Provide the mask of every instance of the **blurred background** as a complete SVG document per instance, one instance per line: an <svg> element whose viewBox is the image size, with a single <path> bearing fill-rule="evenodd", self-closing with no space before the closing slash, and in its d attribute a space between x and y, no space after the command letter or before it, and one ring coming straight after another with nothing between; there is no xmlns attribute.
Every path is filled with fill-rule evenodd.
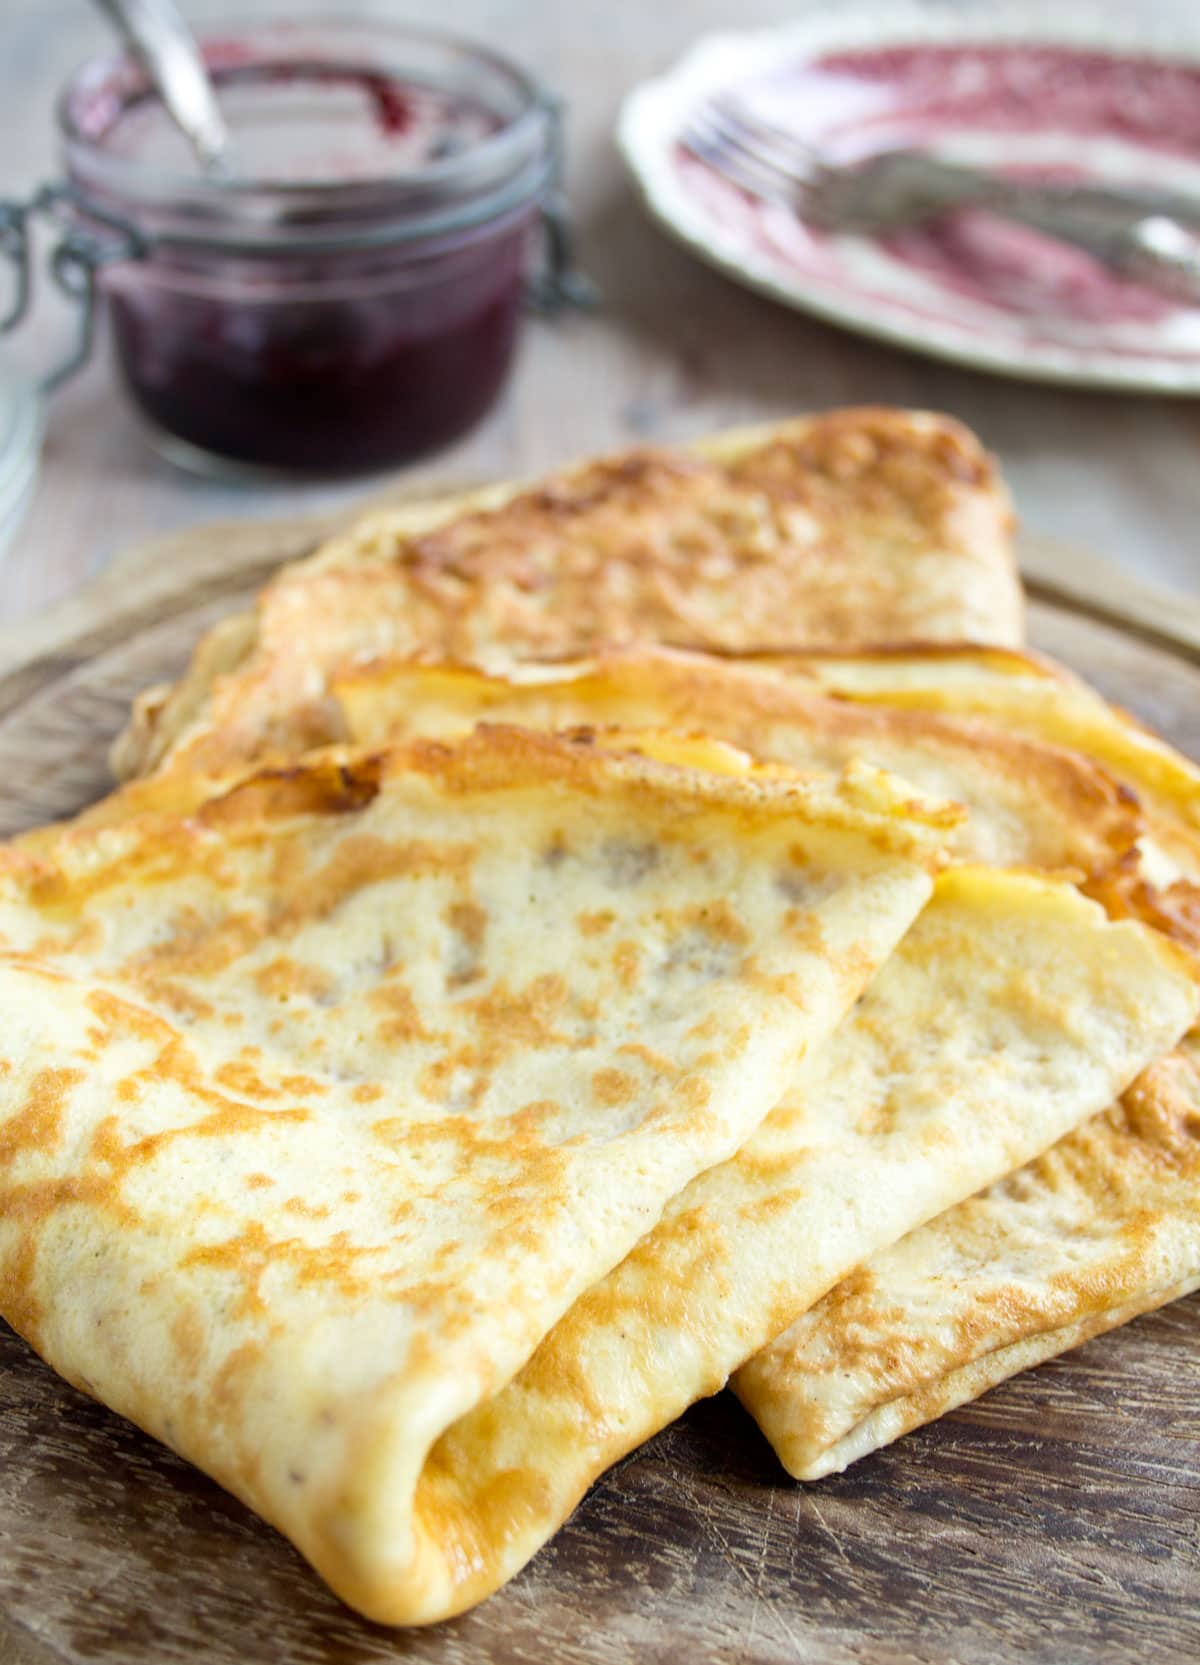
<svg viewBox="0 0 1200 1665"><path fill-rule="evenodd" d="M581 454L845 403L892 403L945 409L970 423L1001 459L1025 521L1036 530L1107 555L1144 578L1200 591L1195 529L1200 519L1200 407L1192 400L1041 388L961 369L856 336L784 309L703 266L649 220L616 154L612 131L622 97L637 81L663 70L706 30L780 23L807 10L802 0L571 0L456 0L449 18L444 0L404 0L397 17L442 24L501 47L562 93L567 107L568 184L578 229L580 262L604 290L600 310L529 325L512 380L493 412L465 440L409 469L413 481L464 482L536 472ZM40 481L31 512L7 557L2 590L3 620L17 620L75 587L124 547L160 532L218 517L287 514L349 504L380 481L236 481L187 475L149 446L101 343L89 366L53 399ZM56 173L52 102L72 68L112 38L87 0L0 0L0 75L5 133L0 195L19 195ZM45 302L18 341L0 344L8 362L35 366L57 356L69 327L61 306ZM1081 7L1072 8L1179 28L1200 25L1196 0L1153 0ZM186 0L184 11L197 28L230 15L231 5ZM964 14L989 10L989 0L960 0ZM254 18L257 0L240 0L239 16Z"/></svg>

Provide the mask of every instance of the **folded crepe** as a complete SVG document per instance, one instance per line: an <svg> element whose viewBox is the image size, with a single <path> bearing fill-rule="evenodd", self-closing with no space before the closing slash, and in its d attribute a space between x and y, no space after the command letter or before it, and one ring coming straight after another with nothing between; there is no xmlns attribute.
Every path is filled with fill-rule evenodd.
<svg viewBox="0 0 1200 1665"><path fill-rule="evenodd" d="M1016 733L1041 738L1091 757L1134 790L1142 805L1153 843L1187 874L1200 873L1200 769L1157 734L1102 698L1095 690L1049 658L1008 651L949 646L939 650L882 650L859 654L797 654L764 656L764 662L843 700L961 716L980 715Z"/></svg>
<svg viewBox="0 0 1200 1665"><path fill-rule="evenodd" d="M0 851L0 989L7 1018L0 1056L0 1312L60 1373L192 1459L286 1532L346 1599L379 1619L434 1619L470 1597L478 1551L424 1483L439 1438L492 1402L574 1301L622 1260L695 1174L729 1157L784 1094L804 1055L826 1037L923 905L953 812L861 766L839 783L755 769L730 747L682 746L679 765L529 732L488 728L458 743L432 742L260 776L183 816L149 814ZM1098 1037L1099 1075L1123 1071L1191 994L1180 972L1132 925L1112 936L1116 956L1144 974L1144 998L1112 990L1114 1043Z"/></svg>
<svg viewBox="0 0 1200 1665"><path fill-rule="evenodd" d="M522 666L503 676L458 666L432 665L396 658L341 669L330 677L330 729L343 742L375 748L420 736L463 735L480 722L504 722L538 729L634 727L706 735L796 768L839 771L858 758L896 774L922 791L966 805L970 816L949 834L949 849L959 859L1064 872L1099 881L1126 862L1144 829L1138 806L1103 770L1074 751L1017 735L983 719L914 710L861 708L814 691L785 673L670 649L630 648L567 664ZM212 790L209 778L171 768L127 785L83 814L81 821L94 825L155 807L185 810ZM28 845L55 833L25 835Z"/></svg>
<svg viewBox="0 0 1200 1665"><path fill-rule="evenodd" d="M628 1258L577 1301L519 1373L496 1397L448 1430L429 1455L421 1496L453 1549L417 1617L434 1618L481 1598L528 1559L604 1469L702 1396L722 1388L731 1371L861 1259L865 1245L891 1243L912 1222L934 1214L982 1173L1003 1174L1046 1144L1174 1040L1195 1012L1194 970L1157 932L1114 923L1069 885L995 870L958 868L939 877L934 898L826 1047L812 1057L785 1099L733 1159L695 1178Z"/></svg>
<svg viewBox="0 0 1200 1665"><path fill-rule="evenodd" d="M1149 1068L1115 1105L1007 1179L944 1214L859 1267L737 1375L735 1388L794 1477L810 1481L843 1469L852 1462L1024 1370L1200 1287L1200 1040L1193 1032L1172 1055Z"/></svg>
<svg viewBox="0 0 1200 1665"><path fill-rule="evenodd" d="M1127 859L1143 830L1137 804L1105 771L1077 752L1016 734L978 717L888 708L862 708L812 691L784 673L668 649L642 648L606 653L588 661L552 666L524 666L506 676L393 659L345 669L333 676L330 688L338 709L337 732L355 744L373 746L417 734L459 733L484 720L551 729L582 725L697 730L748 751L801 769L840 770L856 757L895 773L924 792L953 799L971 812L951 836L950 851L961 858L998 865L1025 865L1099 877ZM119 793L109 812L122 813ZM176 790L165 782L150 791Z"/></svg>
<svg viewBox="0 0 1200 1665"><path fill-rule="evenodd" d="M956 1202L972 1188L972 1175L1001 1175L1016 1161L1014 1136L1033 1154L1055 1135L1044 1104L996 1089L992 1032L942 988L928 1004L949 1026L885 1006L885 994L903 973L894 966L831 1051L834 1082L852 1082L870 1056L861 1026L868 1019L900 1049L909 1030L919 1034L917 1064L893 1088L900 1137L857 1135L843 1094L824 1083L808 1095L801 1148L781 1151L780 1113L772 1120L773 1161L760 1169L764 1132L742 1157L696 1182L678 1208L694 1224L693 1201L704 1191L703 1229L689 1255L671 1241L668 1217L627 1266L584 1299L544 1345L538 1371L572 1390L554 1409L527 1370L515 1389L453 1435L454 1469L443 1482L447 1513L476 1532L480 1477L506 1468L477 1581L444 1597L458 1605L519 1564L565 1513L597 1471L699 1394L707 1392L875 1243L885 1245L935 1207L930 1195ZM394 660L346 669L331 679L342 737L372 747L423 734L460 735L482 719L544 726L650 725L657 730L695 727L793 766L837 768L856 755L902 773L924 791L950 795L971 805L971 817L949 836L956 858L1060 869L1100 886L1130 870L1143 823L1132 796L1087 758L968 713L854 705L813 691L792 674L659 649L611 653L582 664L523 668L506 678L464 669ZM978 947L991 929L977 879L969 908L957 900L957 953L942 949L938 975L987 1003ZM896 1149L932 1102L938 1104L943 1144L934 1163L925 1150L907 1172ZM129 813L131 803L197 789L176 773L125 788L101 813ZM633 1277L638 1294L616 1304L619 1341L595 1317ZM743 1221L751 1194L770 1213L770 1247ZM615 1373L633 1396L618 1418L612 1395L595 1384ZM819 1097L829 1122L828 1148L814 1147L812 1099ZM726 1308L703 1293L703 1267L718 1263ZM739 1377L753 1410L762 1369L752 1363ZM776 1417L762 1410L772 1435L786 1418L787 1391L776 1389ZM647 1299L650 1285L677 1288L679 1311L669 1315L662 1295ZM1033 892L1001 889L1018 921ZM790 1368L775 1375L793 1379L799 1405L815 1385ZM952 1069L958 1028L968 1034L966 1068ZM707 1328L704 1348L677 1339L694 1323ZM1056 1102L1070 1128L1079 1118L1070 1094ZM887 1175L890 1207L880 1205L875 1174ZM838 1316L823 1302L829 1336L841 1334ZM904 968L923 937L915 934L899 953ZM717 1251L737 1221L737 1249ZM957 1129L969 1129L973 1146L964 1158ZM545 1443L557 1415L562 1441ZM871 1221L861 1219L862 1197L870 1197ZM502 1465L488 1439L509 1453ZM552 1473L536 1455L544 1443ZM880 1339L885 1357L895 1328ZM789 1232L804 1246L791 1254ZM464 1493L462 1473L476 1476Z"/></svg>
<svg viewBox="0 0 1200 1665"><path fill-rule="evenodd" d="M285 567L261 593L255 611L223 621L202 641L181 683L144 694L113 756L118 776L138 776L167 763L224 779L232 767L265 762L330 740L327 675L353 661L396 652L503 666L520 659L577 657L601 645L646 640L733 651L799 643L822 645L924 639L1019 643L1023 608L1011 547L1011 509L994 467L973 436L950 419L919 413L865 408L725 435L682 451L642 450L586 463L535 484L374 512L306 560Z"/></svg>
<svg viewBox="0 0 1200 1665"><path fill-rule="evenodd" d="M855 753L972 806L950 845L956 854L1036 866L1080 869L1111 912L1140 914L1195 944L1200 863L1188 873L1171 865L1163 851L1187 855L1200 801L1200 774L1189 761L1051 663L1009 654L958 651L875 655L817 663L823 685L898 703L840 706L796 682L786 691L757 671L661 653L608 656L589 667L525 670L520 687L449 669L377 664L345 672L334 684L350 733L369 742L411 728L453 728L484 711L520 721L692 722L768 756L828 767ZM1200 1041L1194 1036L1147 1072L1126 1097L1018 1175L948 1213L856 1272L737 1375L736 1389L796 1477L814 1479L983 1391L1001 1379L1196 1287L1200 1279ZM1137 848L1137 801L1149 805L1157 854ZM1098 755L1126 776L1121 786L1090 760ZM1061 747L1063 739L1084 745L1091 757Z"/></svg>
<svg viewBox="0 0 1200 1665"><path fill-rule="evenodd" d="M726 1376L864 1257L1044 1148L1105 1103L1191 1022L1197 996L1190 966L1154 931L1112 922L1068 884L979 870L955 870L826 1048L795 1060L858 994L928 892L927 870L954 820L859 764L839 789L749 763L722 741L616 735L603 743L689 761L690 768L609 753L595 740L483 728L466 740L416 740L373 759L331 757L251 781L184 816L146 811L115 825L75 826L4 854L0 976L15 1020L1 1123L0 1308L65 1376L176 1446L282 1528L348 1601L386 1622L433 1621L480 1599L534 1553L597 1473Z"/></svg>
<svg viewBox="0 0 1200 1665"><path fill-rule="evenodd" d="M1007 1378L1200 1286L1200 1033L1192 1031L1173 1053L1147 1070L1120 1100L1029 1166L868 1261L740 1372L734 1386L793 1475L810 1480L835 1471ZM1073 740L1104 760L1146 806L1152 837L1142 840L1137 864L1126 860L1088 888L1113 912L1149 918L1194 948L1200 919L1200 862L1193 857L1200 818L1200 772L1189 760L1050 663L965 652L871 656L799 665L799 671L856 699L895 699L904 710L986 713L1022 732Z"/></svg>
<svg viewBox="0 0 1200 1665"><path fill-rule="evenodd" d="M555 668L527 667L508 680L459 669L390 662L352 668L333 680L347 733L366 744L414 732L455 732L483 716L546 726L570 722L696 725L758 753L805 767L836 767L855 754L971 806L949 847L960 858L1075 871L1111 911L1148 917L1194 944L1200 892L1158 852L1147 862L1138 801L1150 803L1159 845L1185 848L1200 782L1195 766L1054 665L1009 654L942 651L843 658L833 679L823 658L826 686L896 690L899 704L861 706L823 696L785 671L786 686L765 667L738 667L676 652L643 650ZM813 1479L1020 1369L1193 1287L1200 1271L1200 1115L1180 1111L1195 1103L1195 1039L1147 1072L1131 1094L1018 1178L958 1208L864 1268L738 1375L737 1388L794 1475ZM1127 773L1121 785L1086 756L1054 742L1077 740ZM1063 1246L1081 1232L1091 1248L1086 1267L1081 1246ZM1024 735L1005 726L1012 711L1024 717ZM1142 1254L1130 1253L1131 1234L1144 1242Z"/></svg>

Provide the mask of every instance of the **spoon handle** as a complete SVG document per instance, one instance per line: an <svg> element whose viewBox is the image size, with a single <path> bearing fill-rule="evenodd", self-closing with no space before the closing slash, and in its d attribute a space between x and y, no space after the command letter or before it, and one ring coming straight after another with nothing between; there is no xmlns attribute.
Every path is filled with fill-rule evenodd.
<svg viewBox="0 0 1200 1665"><path fill-rule="evenodd" d="M97 0L138 56L173 120L188 138L207 172L222 172L228 168L229 136L197 43L173 0Z"/></svg>

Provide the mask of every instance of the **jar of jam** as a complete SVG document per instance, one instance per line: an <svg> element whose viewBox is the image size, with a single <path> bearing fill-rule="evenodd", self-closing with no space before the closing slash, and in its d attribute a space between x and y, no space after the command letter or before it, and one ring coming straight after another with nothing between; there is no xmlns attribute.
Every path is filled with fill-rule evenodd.
<svg viewBox="0 0 1200 1665"><path fill-rule="evenodd" d="M186 459L320 471L360 471L395 464L445 445L469 429L492 406L510 367L529 284L530 243L538 221L549 222L548 267L535 291L547 302L580 297L580 281L570 273L558 186L558 108L530 76L495 53L442 34L351 18L257 24L201 43L232 140L232 166L216 175L201 170L132 56L118 55L90 61L68 83L58 106L66 179L25 206L6 204L10 252L34 211L57 214L66 229L55 255L55 276L85 302L85 351L97 297L108 307L117 362L133 398L169 451Z"/></svg>

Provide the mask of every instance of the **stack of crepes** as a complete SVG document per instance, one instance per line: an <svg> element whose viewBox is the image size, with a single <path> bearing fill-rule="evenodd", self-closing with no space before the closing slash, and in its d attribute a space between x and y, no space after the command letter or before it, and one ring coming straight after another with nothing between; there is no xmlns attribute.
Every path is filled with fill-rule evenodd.
<svg viewBox="0 0 1200 1665"><path fill-rule="evenodd" d="M8 1016L0 1059L0 1311L61 1374L177 1449L279 1527L347 1601L384 1623L425 1623L463 1610L513 1575L561 1523L599 1472L728 1380L795 1477L820 1477L1027 1366L1200 1283L1200 1081L1192 936L1200 871L1200 778L1192 765L1063 670L1020 653L1022 618L1004 490L972 436L933 416L867 409L582 466L537 485L377 513L268 584L253 611L216 627L178 685L144 695L114 755L125 784L72 823L30 833L0 854L0 974Z"/></svg>

